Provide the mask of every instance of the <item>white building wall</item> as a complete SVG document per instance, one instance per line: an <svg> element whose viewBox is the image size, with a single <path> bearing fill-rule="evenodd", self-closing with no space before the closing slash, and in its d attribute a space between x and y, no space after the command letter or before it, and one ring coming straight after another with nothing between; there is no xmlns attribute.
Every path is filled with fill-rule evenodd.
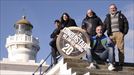
<svg viewBox="0 0 134 75"><path fill-rule="evenodd" d="M0 74L3 75L32 75L32 72L19 71L15 71L7 70L1 70L1 73Z"/></svg>
<svg viewBox="0 0 134 75"><path fill-rule="evenodd" d="M41 63L35 63L35 61L34 60L30 60L27 62L14 62L7 60L9 59L5 59L2 61L0 61L0 75L32 75L36 69L37 69L40 64ZM48 67L49 66L45 64L47 63L44 63L42 69L42 71L45 71ZM39 73L39 69L35 74L35 75L39 75L40 71Z"/></svg>

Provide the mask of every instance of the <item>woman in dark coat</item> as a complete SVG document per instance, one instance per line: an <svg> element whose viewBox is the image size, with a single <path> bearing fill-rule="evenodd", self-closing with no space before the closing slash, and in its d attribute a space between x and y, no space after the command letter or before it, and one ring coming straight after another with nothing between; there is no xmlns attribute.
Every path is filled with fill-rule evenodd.
<svg viewBox="0 0 134 75"><path fill-rule="evenodd" d="M75 20L70 17L68 13L63 13L61 17L61 24L64 29L64 27L77 26Z"/></svg>

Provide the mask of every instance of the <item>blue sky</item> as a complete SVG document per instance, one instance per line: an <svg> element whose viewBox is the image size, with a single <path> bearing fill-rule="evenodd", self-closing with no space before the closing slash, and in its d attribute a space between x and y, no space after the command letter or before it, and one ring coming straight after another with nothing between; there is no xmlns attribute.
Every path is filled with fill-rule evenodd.
<svg viewBox="0 0 134 75"><path fill-rule="evenodd" d="M51 50L49 44L48 44L51 39L50 40L50 35L54 29L55 28L53 23L55 19L60 19L61 16L63 12L67 12L76 22L78 26L81 26L81 23L86 14L86 11L91 8L92 9L93 9L100 18L104 21L105 16L108 12L108 7L111 3L115 3L117 5L118 9L122 11L128 19L130 28L129 32L125 37L125 57L126 57L125 61L128 62L133 62L134 64L134 24L134 1L132 0L123 1L121 0L98 0L0 0L0 60L2 60L2 58L7 58L7 50L5 47L6 38L10 35L14 35L15 34L15 30L13 26L18 20L20 20L23 15L27 16L27 18L32 24L34 26L33 31L33 35L34 37L38 37L40 41L40 50L37 55L37 61L38 63L41 59L45 59L50 52ZM116 56L117 58L117 53ZM49 60L48 62L50 62Z"/></svg>

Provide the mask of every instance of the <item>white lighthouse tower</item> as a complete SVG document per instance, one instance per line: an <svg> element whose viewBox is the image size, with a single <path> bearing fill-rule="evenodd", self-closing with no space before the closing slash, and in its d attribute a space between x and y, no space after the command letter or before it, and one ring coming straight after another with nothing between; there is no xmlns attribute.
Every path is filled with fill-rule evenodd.
<svg viewBox="0 0 134 75"><path fill-rule="evenodd" d="M36 60L36 55L40 48L39 46L39 42L38 38L34 38L32 35L32 29L33 27L31 23L27 20L26 21L26 17L24 15L21 20L17 21L15 25L14 24L14 29L15 27L16 31L15 35L11 36L9 36L6 40L6 47L8 51L8 58L10 61L14 61L27 62L30 60Z"/></svg>
<svg viewBox="0 0 134 75"><path fill-rule="evenodd" d="M32 29L33 27L31 23L28 20L27 21L25 16L23 16L21 20L17 21L14 26L14 27L16 31L16 33L12 36L8 36L8 38L6 40L6 46L8 53L8 58L3 58L3 60L0 60L0 75L21 75L19 74L24 75L32 75L36 69L41 64L39 63L34 62L36 61L36 57L37 53L38 52L40 48L39 46L39 42L38 38L33 37L32 34ZM45 71L47 69L48 65L46 65L46 63L42 65L42 71ZM39 70L35 72L37 73L36 74L40 75L40 70Z"/></svg>

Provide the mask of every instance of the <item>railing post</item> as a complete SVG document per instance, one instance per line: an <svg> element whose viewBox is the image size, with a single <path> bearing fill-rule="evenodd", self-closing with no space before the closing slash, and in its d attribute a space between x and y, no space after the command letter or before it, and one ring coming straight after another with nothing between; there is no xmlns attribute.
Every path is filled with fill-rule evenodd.
<svg viewBox="0 0 134 75"><path fill-rule="evenodd" d="M38 70L40 73L38 74L43 75L44 73L45 71L46 73L46 69L43 73L42 70L42 66L45 61L50 57L51 57L51 64L54 64L52 63L52 59L51 52L45 59L38 67L34 72L32 75L36 75L35 74ZM48 71L48 68L53 67L50 65L47 69Z"/></svg>
<svg viewBox="0 0 134 75"><path fill-rule="evenodd" d="M51 54L50 56L51 60L51 64L53 64L53 59Z"/></svg>
<svg viewBox="0 0 134 75"><path fill-rule="evenodd" d="M40 66L40 75L43 75L41 74L42 70L42 63Z"/></svg>

